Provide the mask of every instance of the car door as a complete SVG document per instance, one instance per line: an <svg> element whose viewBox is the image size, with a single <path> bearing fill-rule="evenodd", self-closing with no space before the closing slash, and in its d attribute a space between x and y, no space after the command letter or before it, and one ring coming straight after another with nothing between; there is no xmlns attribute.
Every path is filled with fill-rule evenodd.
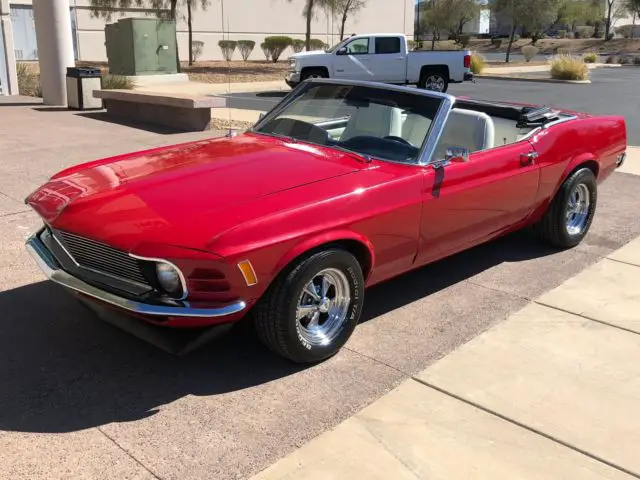
<svg viewBox="0 0 640 480"><path fill-rule="evenodd" d="M340 79L363 80L373 80L373 73L371 70L372 57L375 55L369 53L373 48L370 37L357 37L342 48L335 54L334 69L334 77Z"/></svg>
<svg viewBox="0 0 640 480"><path fill-rule="evenodd" d="M402 50L403 38L396 36L374 37L374 54L370 63L370 69L375 80L380 82L402 84L406 82L406 55Z"/></svg>
<svg viewBox="0 0 640 480"><path fill-rule="evenodd" d="M531 144L526 140L470 154L468 162L453 162L441 168L426 167L423 195L423 213L421 223L418 263L425 263L480 243L524 221L532 211L539 185L539 169L535 161L536 153Z"/></svg>

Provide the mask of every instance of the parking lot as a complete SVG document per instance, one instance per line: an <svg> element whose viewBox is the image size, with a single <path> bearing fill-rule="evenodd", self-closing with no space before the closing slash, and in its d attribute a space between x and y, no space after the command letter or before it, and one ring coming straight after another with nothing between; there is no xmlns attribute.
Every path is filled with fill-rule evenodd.
<svg viewBox="0 0 640 480"><path fill-rule="evenodd" d="M636 212L640 177L616 172L600 189L597 215L586 241L574 250L558 251L541 245L525 231L474 249L368 290L362 323L342 353L321 365L305 368L287 363L260 346L252 336L240 329L187 356L176 358L99 320L65 292L45 281L23 248L24 238L40 224L21 199L57 170L87 160L147 147L206 137L212 133L172 134L109 123L101 114L79 114L31 105L0 104L0 200L0 352L0 465L6 478L68 478L76 476L110 478L246 478L349 416L401 382L524 306L533 298L553 288L640 234L640 218ZM637 102L631 101L640 83L640 69L629 68L610 78L595 70L591 86L577 86L482 80L475 84L453 85L449 93L487 99L553 104L587 112L623 114L627 118L630 144L640 144ZM265 109L279 99L276 94L241 94L231 97L232 108Z"/></svg>

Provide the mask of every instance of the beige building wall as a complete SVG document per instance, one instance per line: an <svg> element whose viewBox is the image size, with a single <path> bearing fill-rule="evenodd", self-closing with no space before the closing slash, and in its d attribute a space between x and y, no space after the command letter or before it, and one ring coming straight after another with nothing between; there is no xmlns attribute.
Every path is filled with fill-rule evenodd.
<svg viewBox="0 0 640 480"><path fill-rule="evenodd" d="M241 39L254 40L257 46L252 53L250 60L265 60L259 45L267 35L283 35L304 39L305 33L305 20L302 15L305 0L210 0L210 6L205 12L200 9L194 10L193 29L193 39L205 42L200 60L222 60L218 41L224 39L237 40ZM345 34L372 32L384 32L405 33L412 38L414 21L414 0L368 0L366 7L346 22ZM106 61L104 29L105 20L91 17L88 7L90 0L70 0L70 5L75 7L79 59L89 61ZM319 11L312 22L312 36L332 45L339 41L340 23L338 18L333 19L330 13ZM178 22L178 44L181 60L187 60L188 40L186 19L181 18ZM120 18L145 16L146 11L134 9L115 14L111 21L115 22ZM13 4L31 4L30 0L9 0ZM186 15L186 8L179 12L181 16ZM234 59L240 59L240 54L236 51ZM287 58L288 51L282 57Z"/></svg>

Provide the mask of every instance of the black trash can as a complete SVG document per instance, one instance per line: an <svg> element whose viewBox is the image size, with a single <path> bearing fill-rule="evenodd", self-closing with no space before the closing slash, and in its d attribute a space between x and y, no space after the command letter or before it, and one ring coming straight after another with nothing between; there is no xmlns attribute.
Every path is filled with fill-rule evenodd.
<svg viewBox="0 0 640 480"><path fill-rule="evenodd" d="M93 98L93 90L101 90L101 74L100 69L94 68L87 68L71 67L67 69L66 79L67 101L69 108L81 110L94 109L102 109L102 99Z"/></svg>

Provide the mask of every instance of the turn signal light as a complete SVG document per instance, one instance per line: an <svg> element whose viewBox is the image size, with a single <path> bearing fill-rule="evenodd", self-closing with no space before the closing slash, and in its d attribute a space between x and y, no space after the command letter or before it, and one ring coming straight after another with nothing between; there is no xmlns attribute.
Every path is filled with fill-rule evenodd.
<svg viewBox="0 0 640 480"><path fill-rule="evenodd" d="M254 285L258 283L257 277L253 268L249 260L244 260L238 263L238 267L240 270L248 286Z"/></svg>

